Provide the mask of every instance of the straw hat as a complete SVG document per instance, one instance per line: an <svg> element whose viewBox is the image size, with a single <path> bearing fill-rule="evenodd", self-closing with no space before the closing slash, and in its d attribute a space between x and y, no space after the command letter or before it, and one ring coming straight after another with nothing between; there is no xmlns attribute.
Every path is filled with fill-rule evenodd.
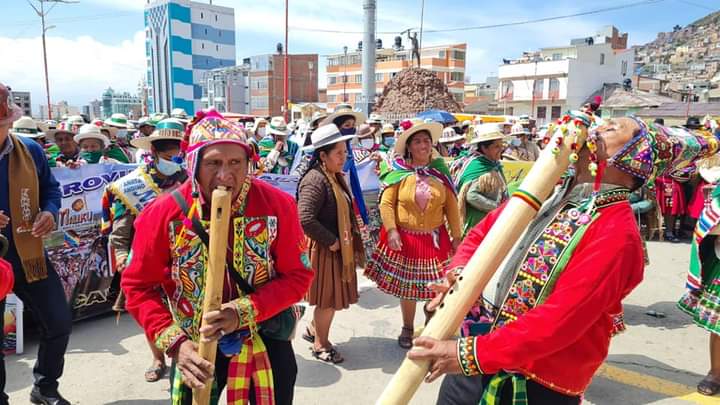
<svg viewBox="0 0 720 405"><path fill-rule="evenodd" d="M465 138L464 134L458 134L452 127L448 127L443 129L442 134L438 142L442 144L448 143L452 143L456 142Z"/></svg>
<svg viewBox="0 0 720 405"><path fill-rule="evenodd" d="M506 141L510 138L503 133L503 128L498 124L482 124L474 127L474 135L473 139L468 144L475 144L488 141L497 140L501 140Z"/></svg>
<svg viewBox="0 0 720 405"><path fill-rule="evenodd" d="M311 140L312 144L303 148L303 150L314 150L333 144L346 141L355 138L355 135L342 135L336 125L332 124L328 124L320 127L311 134Z"/></svg>
<svg viewBox="0 0 720 405"><path fill-rule="evenodd" d="M357 137L360 138L367 137L373 135L375 131L375 129L368 124L361 124L358 129L357 133Z"/></svg>
<svg viewBox="0 0 720 405"><path fill-rule="evenodd" d="M176 108L172 110L171 109L170 118L173 118L178 119L182 121L186 121L188 120L188 116L186 112L183 108Z"/></svg>
<svg viewBox="0 0 720 405"><path fill-rule="evenodd" d="M137 128L139 129L145 126L147 126L156 127L158 122L154 120L150 117L143 117L138 121Z"/></svg>
<svg viewBox="0 0 720 405"><path fill-rule="evenodd" d="M81 126L77 135L73 136L76 143L80 144L81 141L87 139L96 139L101 141L106 149L110 145L110 141L108 137L103 134L98 126L91 124L86 124Z"/></svg>
<svg viewBox="0 0 720 405"><path fill-rule="evenodd" d="M318 126L320 121L325 119L327 117L327 113L318 111L316 111L313 115L309 123L309 126L312 127Z"/></svg>
<svg viewBox="0 0 720 405"><path fill-rule="evenodd" d="M155 126L155 131L150 135L137 138L130 141L130 144L134 147L145 150L151 150L152 146L152 142L160 140L173 140L182 141L184 136L184 124L178 119L171 118L162 121Z"/></svg>
<svg viewBox="0 0 720 405"><path fill-rule="evenodd" d="M128 129L128 119L126 115L119 113L115 113L109 118L104 121L105 126L113 127L120 129Z"/></svg>
<svg viewBox="0 0 720 405"><path fill-rule="evenodd" d="M38 124L34 120L34 119L28 116L24 116L14 122L12 128L10 132L14 135L23 137L36 139L37 138L41 138L46 135L38 130Z"/></svg>
<svg viewBox="0 0 720 405"><path fill-rule="evenodd" d="M272 118L268 126L268 133L279 136L287 136L290 132L285 121L284 117L280 116L272 117Z"/></svg>
<svg viewBox="0 0 720 405"><path fill-rule="evenodd" d="M425 123L414 125L403 132L399 135L395 147L396 154L400 156L405 156L406 145L411 136L422 131L426 131L430 133L433 145L437 143L442 133L443 129L442 124L434 122Z"/></svg>
<svg viewBox="0 0 720 405"><path fill-rule="evenodd" d="M362 113L353 111L349 105L345 104L342 104L337 106L334 112L326 117L320 124L321 126L327 125L331 123L335 123L335 119L342 117L350 117L355 120L356 126L365 121L365 115Z"/></svg>
<svg viewBox="0 0 720 405"><path fill-rule="evenodd" d="M384 124L381 131L381 135L386 134L393 134L394 136L395 130L395 129L393 125L391 124Z"/></svg>

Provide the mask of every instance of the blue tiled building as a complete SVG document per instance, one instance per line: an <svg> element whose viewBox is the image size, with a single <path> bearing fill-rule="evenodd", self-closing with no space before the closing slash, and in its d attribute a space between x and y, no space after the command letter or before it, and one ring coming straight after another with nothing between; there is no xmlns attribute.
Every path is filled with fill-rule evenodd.
<svg viewBox="0 0 720 405"><path fill-rule="evenodd" d="M202 90L201 85L205 72L211 69L236 66L234 9L230 8L185 0L152 0L145 7L146 46L148 101L148 112L169 112L174 108L183 108L190 116L201 107Z"/></svg>

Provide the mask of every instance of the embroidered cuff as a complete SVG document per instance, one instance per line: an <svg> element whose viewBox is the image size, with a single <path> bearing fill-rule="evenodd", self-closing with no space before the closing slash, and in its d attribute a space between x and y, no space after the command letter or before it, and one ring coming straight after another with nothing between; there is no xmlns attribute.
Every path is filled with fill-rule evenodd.
<svg viewBox="0 0 720 405"><path fill-rule="evenodd" d="M173 323L158 335L155 340L155 346L164 352L170 352L174 348L181 338L187 338L186 333L178 325Z"/></svg>
<svg viewBox="0 0 720 405"><path fill-rule="evenodd" d="M247 327L252 333L256 332L257 327L256 322L256 318L257 312L252 301L248 296L244 296L233 300L233 303L237 312L239 321L238 329Z"/></svg>
<svg viewBox="0 0 720 405"><path fill-rule="evenodd" d="M462 338L457 341L457 353L458 359L462 372L465 376L473 376L483 374L477 362L477 359L475 355L475 337L470 336Z"/></svg>

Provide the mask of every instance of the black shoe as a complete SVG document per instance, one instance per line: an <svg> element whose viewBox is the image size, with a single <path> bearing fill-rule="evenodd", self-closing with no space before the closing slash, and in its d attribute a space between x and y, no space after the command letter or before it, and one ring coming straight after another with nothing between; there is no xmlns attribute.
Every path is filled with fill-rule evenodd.
<svg viewBox="0 0 720 405"><path fill-rule="evenodd" d="M55 391L55 392L48 395L43 395L37 387L33 387L33 388L30 394L30 401L32 404L45 405L71 405L71 403L62 397L59 392Z"/></svg>
<svg viewBox="0 0 720 405"><path fill-rule="evenodd" d="M666 233L664 237L665 240L672 243L678 243L681 241L672 233Z"/></svg>

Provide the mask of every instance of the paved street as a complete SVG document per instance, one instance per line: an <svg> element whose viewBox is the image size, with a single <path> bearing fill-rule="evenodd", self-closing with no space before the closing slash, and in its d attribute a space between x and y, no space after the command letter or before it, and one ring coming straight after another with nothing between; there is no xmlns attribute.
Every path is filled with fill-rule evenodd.
<svg viewBox="0 0 720 405"><path fill-rule="evenodd" d="M628 331L614 339L607 362L587 392L586 399L587 404L720 404L720 398L703 397L695 393L695 386L709 368L707 349L708 334L691 324L690 320L675 308L675 301L682 294L690 245L654 242L649 244L651 263L646 272L643 284L626 300L625 307ZM397 346L395 338L400 330L400 313L397 300L376 291L367 280L363 280L359 305L337 315L331 338L346 358L345 364L333 366L311 359L309 345L298 337L294 340L299 370L295 404L372 404L399 365L405 353ZM117 320L112 316L81 322L75 325L66 362L66 371L61 383L61 392L76 404L160 405L168 402L168 381L151 384L143 382L143 371L150 361L143 336L131 318L126 315ZM7 358L8 390L13 404L25 404L30 390L33 364L37 347L32 338L26 345L26 353ZM412 404L434 404L438 387L437 383L422 386ZM644 314L649 309L665 313L666 318L656 318ZM300 327L309 320L307 314Z"/></svg>

